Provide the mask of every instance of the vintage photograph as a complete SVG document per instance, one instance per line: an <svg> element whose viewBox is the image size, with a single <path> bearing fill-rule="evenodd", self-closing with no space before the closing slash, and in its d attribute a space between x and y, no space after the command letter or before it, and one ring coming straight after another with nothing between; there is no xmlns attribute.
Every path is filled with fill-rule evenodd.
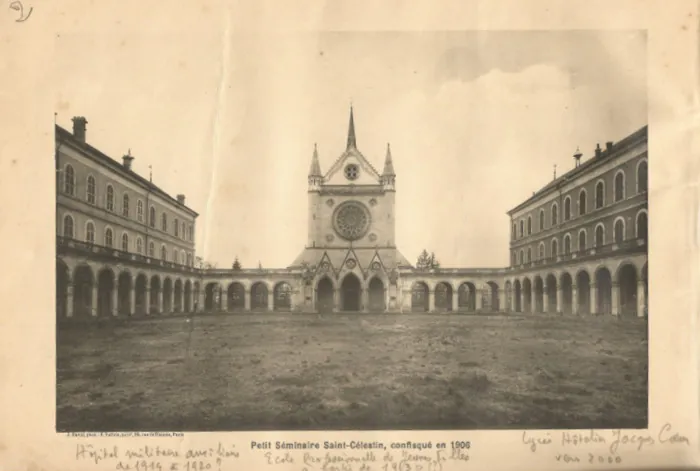
<svg viewBox="0 0 700 471"><path fill-rule="evenodd" d="M643 31L537 31L289 32L200 36L135 34L127 42L110 36L66 34L56 39L55 121L56 294L56 431L450 430L644 428L648 426L648 202L647 37Z"/></svg>

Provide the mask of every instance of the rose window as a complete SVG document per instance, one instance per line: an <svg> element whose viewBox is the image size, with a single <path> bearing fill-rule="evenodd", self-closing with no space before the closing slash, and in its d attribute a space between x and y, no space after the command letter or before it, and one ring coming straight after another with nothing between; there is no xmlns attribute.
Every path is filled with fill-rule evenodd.
<svg viewBox="0 0 700 471"><path fill-rule="evenodd" d="M346 240L357 240L364 236L370 225L370 216L369 212L365 206L357 202L350 201L342 204L337 207L334 218L334 227L337 233Z"/></svg>
<svg viewBox="0 0 700 471"><path fill-rule="evenodd" d="M344 172L347 179L350 180L356 180L359 174L359 169L357 165L353 164L348 164L345 168Z"/></svg>

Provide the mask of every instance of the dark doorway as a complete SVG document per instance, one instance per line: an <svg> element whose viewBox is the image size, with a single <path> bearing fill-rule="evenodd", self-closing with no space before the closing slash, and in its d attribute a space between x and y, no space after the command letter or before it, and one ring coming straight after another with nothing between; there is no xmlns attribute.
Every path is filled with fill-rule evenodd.
<svg viewBox="0 0 700 471"><path fill-rule="evenodd" d="M341 302L343 311L360 311L360 303L361 285L359 280L354 274L348 274L344 279L341 286L341 290L342 298Z"/></svg>
<svg viewBox="0 0 700 471"><path fill-rule="evenodd" d="M330 279L324 276L319 282L317 286L316 293L317 297L316 302L316 309L320 312L332 312L334 307L334 303L333 299L334 291L333 285Z"/></svg>
<svg viewBox="0 0 700 471"><path fill-rule="evenodd" d="M375 277L370 281L369 286L369 307L370 311L375 312L383 312L385 309L385 296L384 285L381 279Z"/></svg>

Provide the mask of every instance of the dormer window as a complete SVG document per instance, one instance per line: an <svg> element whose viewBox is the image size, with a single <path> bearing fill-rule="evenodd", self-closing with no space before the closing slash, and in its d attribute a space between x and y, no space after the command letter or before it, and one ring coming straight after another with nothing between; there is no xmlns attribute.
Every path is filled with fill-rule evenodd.
<svg viewBox="0 0 700 471"><path fill-rule="evenodd" d="M357 179L359 174L359 169L357 165L355 164L349 164L344 168L344 173L347 179L352 181Z"/></svg>

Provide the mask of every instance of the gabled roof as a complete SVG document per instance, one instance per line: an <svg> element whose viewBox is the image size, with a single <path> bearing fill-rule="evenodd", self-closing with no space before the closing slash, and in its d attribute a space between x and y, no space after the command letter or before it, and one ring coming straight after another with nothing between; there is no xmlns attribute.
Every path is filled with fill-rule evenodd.
<svg viewBox="0 0 700 471"><path fill-rule="evenodd" d="M324 177L324 181L328 181L337 172L342 169L345 162L348 158L353 157L358 160L362 169L378 181L379 184L381 176L368 160L358 149L352 147L345 150L338 158L330 168Z"/></svg>

